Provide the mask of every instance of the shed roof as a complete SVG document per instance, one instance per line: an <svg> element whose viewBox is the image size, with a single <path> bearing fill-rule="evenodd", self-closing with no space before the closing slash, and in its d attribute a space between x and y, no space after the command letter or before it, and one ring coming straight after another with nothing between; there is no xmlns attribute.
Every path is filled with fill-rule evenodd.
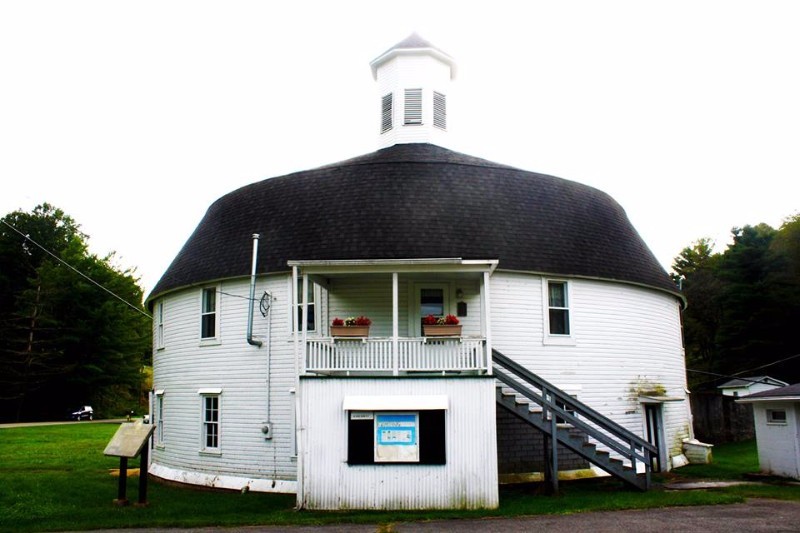
<svg viewBox="0 0 800 533"><path fill-rule="evenodd" d="M400 144L331 165L264 180L235 190L215 201L153 290L148 300L174 289L216 280L249 275L252 249L251 234L261 234L257 272L287 271L288 260L335 260L455 257L466 259L497 259L499 269L622 281L681 295L627 218L623 209L608 195L592 187L548 175L529 172L428 144Z"/></svg>
<svg viewBox="0 0 800 533"><path fill-rule="evenodd" d="M800 383L786 386L756 393L745 396L736 401L746 403L754 401L800 401Z"/></svg>

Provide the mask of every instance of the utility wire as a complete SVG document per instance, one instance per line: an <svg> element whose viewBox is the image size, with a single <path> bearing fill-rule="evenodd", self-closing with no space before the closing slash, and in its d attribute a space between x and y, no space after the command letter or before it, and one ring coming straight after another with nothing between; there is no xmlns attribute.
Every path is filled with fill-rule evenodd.
<svg viewBox="0 0 800 533"><path fill-rule="evenodd" d="M687 369L687 372L689 372L726 378L731 379L739 379L759 383L762 381L758 381L740 377L743 374L766 368L775 365L800 357L800 354L796 354L786 358L759 366L754 368L741 371L731 375L718 374L716 373L691 369ZM702 382L696 385L695 388L717 380L714 379Z"/></svg>
<svg viewBox="0 0 800 533"><path fill-rule="evenodd" d="M67 267L93 284L104 291L125 304L132 309L150 319L152 319L152 316L129 302L94 280L71 265L34 240L28 235L23 233L5 220L1 220L4 224L24 238L25 240L29 241L62 264Z"/></svg>

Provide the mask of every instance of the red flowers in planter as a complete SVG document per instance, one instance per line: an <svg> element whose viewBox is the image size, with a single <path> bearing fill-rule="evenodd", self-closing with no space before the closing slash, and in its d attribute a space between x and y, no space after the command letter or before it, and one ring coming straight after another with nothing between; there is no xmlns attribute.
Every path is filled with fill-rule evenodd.
<svg viewBox="0 0 800 533"><path fill-rule="evenodd" d="M346 319L334 318L331 324L333 326L370 326L372 322L368 317L362 315L357 317L349 317Z"/></svg>
<svg viewBox="0 0 800 533"><path fill-rule="evenodd" d="M433 314L429 314L422 319L424 325L459 325L459 319L455 315L449 314L443 317L437 317Z"/></svg>

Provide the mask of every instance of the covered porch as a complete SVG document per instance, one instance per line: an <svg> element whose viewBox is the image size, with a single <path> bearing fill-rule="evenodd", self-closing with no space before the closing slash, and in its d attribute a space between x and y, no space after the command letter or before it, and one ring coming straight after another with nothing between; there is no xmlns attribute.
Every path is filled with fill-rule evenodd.
<svg viewBox="0 0 800 533"><path fill-rule="evenodd" d="M310 261L288 261L292 269L291 292L295 358L298 375L380 375L439 374L491 374L492 337L491 333L489 280L497 264L497 260L465 260L458 258L437 259ZM339 336L330 328L334 318L366 316L371 322L369 333L356 336ZM462 330L459 335L443 336L424 332L422 321L428 315L439 317L455 315Z"/></svg>

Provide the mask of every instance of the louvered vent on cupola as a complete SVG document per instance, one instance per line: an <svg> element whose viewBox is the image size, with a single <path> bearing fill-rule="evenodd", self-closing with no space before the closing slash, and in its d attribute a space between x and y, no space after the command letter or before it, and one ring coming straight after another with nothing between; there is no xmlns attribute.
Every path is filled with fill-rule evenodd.
<svg viewBox="0 0 800 533"><path fill-rule="evenodd" d="M393 115L393 97L392 92L388 94L383 96L382 99L381 131L382 134L392 129L393 125L392 119Z"/></svg>
<svg viewBox="0 0 800 533"><path fill-rule="evenodd" d="M433 121L434 126L442 129L446 129L446 96L438 92L433 92L433 110L434 114Z"/></svg>
<svg viewBox="0 0 800 533"><path fill-rule="evenodd" d="M404 125L411 125L422 124L422 88L416 88L414 89L405 89L405 97L404 120Z"/></svg>

